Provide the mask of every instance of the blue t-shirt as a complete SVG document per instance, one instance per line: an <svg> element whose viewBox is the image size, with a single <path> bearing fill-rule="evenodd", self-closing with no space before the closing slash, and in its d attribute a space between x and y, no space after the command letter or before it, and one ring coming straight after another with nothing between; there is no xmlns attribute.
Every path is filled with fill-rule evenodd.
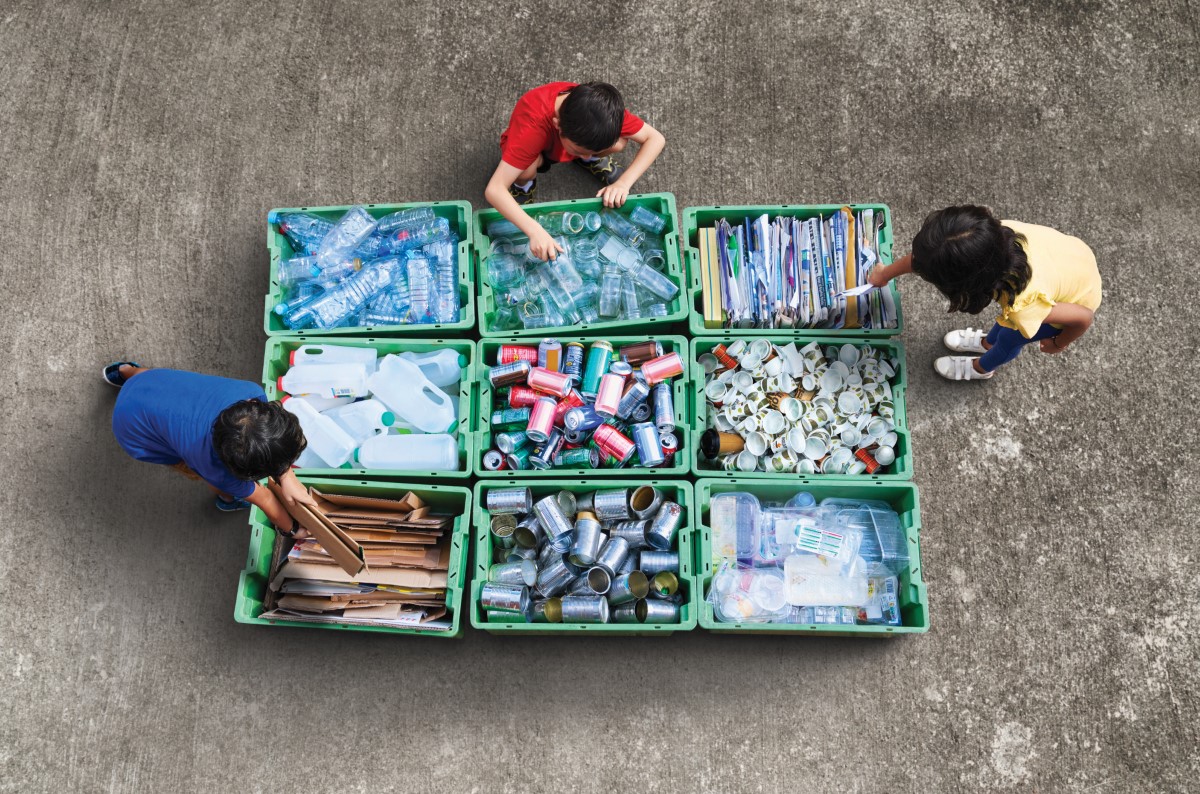
<svg viewBox="0 0 1200 794"><path fill-rule="evenodd" d="M237 478L217 457L212 438L213 425L219 414L230 405L246 399L267 400L262 387L255 383L168 369L151 369L130 378L119 392L113 414L113 431L119 444L132 457L141 461L169 465L184 463L212 486L236 498L246 498L254 491L255 483Z"/></svg>

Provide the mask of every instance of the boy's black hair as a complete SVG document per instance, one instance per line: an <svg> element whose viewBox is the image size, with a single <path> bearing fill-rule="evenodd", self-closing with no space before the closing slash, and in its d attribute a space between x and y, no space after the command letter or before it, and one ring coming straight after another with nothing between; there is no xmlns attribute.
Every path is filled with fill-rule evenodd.
<svg viewBox="0 0 1200 794"><path fill-rule="evenodd" d="M914 272L937 288L950 302L949 311L978 314L994 300L1000 302L1010 301L1026 287L1032 274L1024 247L1025 237L1004 226L986 207L962 204L928 214L912 245L912 267Z"/></svg>
<svg viewBox="0 0 1200 794"><path fill-rule="evenodd" d="M624 117L624 103L620 92L610 84L599 82L588 82L571 89L559 110L559 128L562 135L571 141L594 152L610 148L618 141Z"/></svg>
<svg viewBox="0 0 1200 794"><path fill-rule="evenodd" d="M241 480L255 481L268 477L277 477L284 473L306 447L306 440L296 416L284 408L280 402L264 402L260 400L242 400L227 407L219 414L213 425L213 442L218 457L233 474Z"/></svg>

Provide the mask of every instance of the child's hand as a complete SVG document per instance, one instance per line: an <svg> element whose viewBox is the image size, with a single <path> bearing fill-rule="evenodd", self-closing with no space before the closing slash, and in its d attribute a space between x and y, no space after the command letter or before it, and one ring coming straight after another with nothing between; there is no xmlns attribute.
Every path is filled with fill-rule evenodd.
<svg viewBox="0 0 1200 794"><path fill-rule="evenodd" d="M886 269L883 265L878 265L869 272L868 281L872 286L879 288L886 287L890 280L886 273Z"/></svg>
<svg viewBox="0 0 1200 794"><path fill-rule="evenodd" d="M1040 348L1043 353L1052 354L1056 354L1062 352L1067 349L1069 343L1064 344L1058 342L1056 337L1052 337L1040 340Z"/></svg>
<svg viewBox="0 0 1200 794"><path fill-rule="evenodd" d="M630 188L620 180L601 189L596 195L603 199L603 203L605 207L616 208L622 207L628 197Z"/></svg>
<svg viewBox="0 0 1200 794"><path fill-rule="evenodd" d="M290 469L279 481L284 500L288 506L294 506L297 502L310 507L316 507L315 499L311 496L306 488L298 480Z"/></svg>
<svg viewBox="0 0 1200 794"><path fill-rule="evenodd" d="M537 233L529 239L529 249L535 256L544 261L549 260L554 260L558 253L563 253L563 248L552 238L550 234L543 229L539 229Z"/></svg>

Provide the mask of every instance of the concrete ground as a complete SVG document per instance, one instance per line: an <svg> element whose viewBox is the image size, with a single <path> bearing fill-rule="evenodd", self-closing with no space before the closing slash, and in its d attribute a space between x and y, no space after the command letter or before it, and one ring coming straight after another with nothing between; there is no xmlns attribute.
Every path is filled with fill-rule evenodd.
<svg viewBox="0 0 1200 794"><path fill-rule="evenodd" d="M8 350L0 402L0 791L593 791L954 790L1194 791L1200 768L1200 607L1196 425L1200 165L1197 12L1182 2L989 3L964 11L942 2L652 3L505 5L449 0L435 3L5 3L0 12L0 334ZM988 385L942 383L929 368L946 330L963 324L925 284L904 283L912 429L923 508L922 549L934 624L929 634L887 642L688 635L667 640L503 639L472 631L459 643L237 625L230 614L248 540L244 515L217 515L201 488L125 457L110 436L111 391L96 376L116 357L256 379L261 367L265 212L272 206L467 198L479 206L509 108L526 87L559 79L609 79L670 143L639 189L674 191L679 204L889 202L900 254L927 211L964 200L1078 235L1094 246L1106 284L1095 328L1065 356L1028 352ZM543 200L592 192L584 176L559 169L542 179Z"/></svg>

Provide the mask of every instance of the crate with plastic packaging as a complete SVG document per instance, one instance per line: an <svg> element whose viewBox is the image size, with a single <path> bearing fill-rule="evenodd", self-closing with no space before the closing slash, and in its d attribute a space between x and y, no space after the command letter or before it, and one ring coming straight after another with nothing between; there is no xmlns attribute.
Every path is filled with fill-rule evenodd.
<svg viewBox="0 0 1200 794"><path fill-rule="evenodd" d="M928 631L929 624L927 589L920 575L918 492L912 483L894 482L859 485L798 480L791 483L766 483L760 480L701 480L696 484L697 504L701 506L698 568L704 593L699 616L701 627L717 632L812 633L859 636L884 636Z"/></svg>

